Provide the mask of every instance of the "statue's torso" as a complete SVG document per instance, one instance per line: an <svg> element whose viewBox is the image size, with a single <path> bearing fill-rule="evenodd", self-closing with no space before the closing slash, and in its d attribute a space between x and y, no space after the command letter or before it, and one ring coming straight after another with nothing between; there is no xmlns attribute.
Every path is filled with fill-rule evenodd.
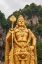
<svg viewBox="0 0 42 64"><path fill-rule="evenodd" d="M15 37L18 42L27 42L28 38L28 32L27 28L20 28L22 29L19 28L17 29L15 29Z"/></svg>
<svg viewBox="0 0 42 64"><path fill-rule="evenodd" d="M6 56L5 56L5 61L6 63L5 64L37 64L37 57L36 57L36 48L35 48L36 46L35 45L36 45L36 40L33 34L30 30L26 28L24 23L24 18L22 16L19 17L17 24L15 28L13 28L13 25L12 25L12 30L9 31L7 37L6 37L6 53L5 54ZM11 21L12 21L12 24L13 24L14 21L15 20L14 17L10 18ZM10 46L9 46L10 43L9 43L12 40L12 48L10 49ZM32 45L30 45L30 40L31 40L31 43ZM13 39L13 38L15 38ZM13 42L15 42L13 43ZM21 27L21 28L20 28ZM25 28L24 27L25 27ZM12 36L12 37L11 36ZM14 40L14 41L13 41ZM8 47L7 47L8 46ZM36 59L36 60L35 60Z"/></svg>

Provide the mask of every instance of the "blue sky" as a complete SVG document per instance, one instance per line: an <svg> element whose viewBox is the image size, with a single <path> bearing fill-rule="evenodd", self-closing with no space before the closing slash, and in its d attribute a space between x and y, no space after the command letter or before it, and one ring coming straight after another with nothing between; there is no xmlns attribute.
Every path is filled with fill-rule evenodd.
<svg viewBox="0 0 42 64"><path fill-rule="evenodd" d="M31 5L29 4L34 3L38 5L42 5L42 0L0 0L0 10L4 13L6 18L10 15L15 11L20 9L21 7L21 9L25 7L26 4Z"/></svg>

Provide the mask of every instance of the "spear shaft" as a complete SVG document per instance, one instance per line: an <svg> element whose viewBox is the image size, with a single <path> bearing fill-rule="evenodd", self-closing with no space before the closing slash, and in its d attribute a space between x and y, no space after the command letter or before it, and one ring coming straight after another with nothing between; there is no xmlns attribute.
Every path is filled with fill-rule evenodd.
<svg viewBox="0 0 42 64"><path fill-rule="evenodd" d="M13 33L14 33L13 29L13 25L16 20L15 16L12 16L11 15L10 20L12 23L12 64L14 64L13 57L14 48L13 47L14 43L13 45Z"/></svg>

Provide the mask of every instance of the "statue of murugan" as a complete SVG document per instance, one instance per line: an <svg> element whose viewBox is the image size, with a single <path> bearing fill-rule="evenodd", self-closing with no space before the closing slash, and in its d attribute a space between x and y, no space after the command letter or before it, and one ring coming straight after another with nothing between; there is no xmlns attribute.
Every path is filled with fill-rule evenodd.
<svg viewBox="0 0 42 64"><path fill-rule="evenodd" d="M18 17L17 24L14 29L13 26L14 21L16 21L16 19L13 15L10 19L12 22L12 28L10 28L6 36L6 40L5 53L5 64L37 64L37 60L36 47L36 38L32 32L31 31L31 30L26 28L25 24L24 20L25 21L22 15L21 15Z"/></svg>

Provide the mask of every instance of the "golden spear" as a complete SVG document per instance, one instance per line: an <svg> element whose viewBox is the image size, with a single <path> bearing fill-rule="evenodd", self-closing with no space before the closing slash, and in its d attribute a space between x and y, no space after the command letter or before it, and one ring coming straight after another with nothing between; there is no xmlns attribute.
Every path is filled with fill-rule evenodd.
<svg viewBox="0 0 42 64"><path fill-rule="evenodd" d="M13 14L10 18L10 20L12 24L12 30L13 30L13 26L13 25L16 20L16 18ZM13 31L12 32L12 62L13 60L13 35L14 31ZM13 62L11 63L14 64Z"/></svg>

